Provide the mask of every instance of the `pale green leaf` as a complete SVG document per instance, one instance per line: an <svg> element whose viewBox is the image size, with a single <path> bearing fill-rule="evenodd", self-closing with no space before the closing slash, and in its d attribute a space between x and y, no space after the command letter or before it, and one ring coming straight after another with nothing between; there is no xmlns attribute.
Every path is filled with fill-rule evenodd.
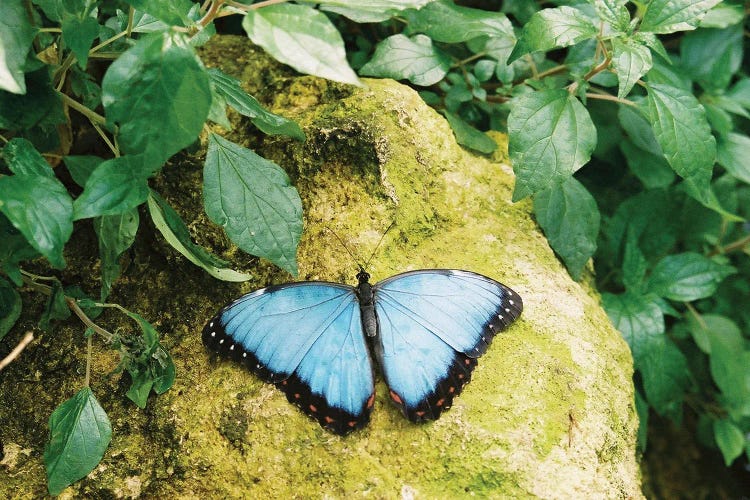
<svg viewBox="0 0 750 500"><path fill-rule="evenodd" d="M534 14L524 26L520 37L508 61L509 63L528 53L538 51L546 51L556 48L566 47L595 36L599 31L590 18L577 9L569 6L561 6L562 7L544 9Z"/></svg>
<svg viewBox="0 0 750 500"><path fill-rule="evenodd" d="M16 94L26 94L24 67L32 42L37 32L31 25L28 13L22 0L4 0L0 5L0 89Z"/></svg>
<svg viewBox="0 0 750 500"><path fill-rule="evenodd" d="M713 421L713 426L714 436L717 444L722 453L727 468L733 463L735 459L741 455L746 445L746 439L743 431L729 419L722 419Z"/></svg>
<svg viewBox="0 0 750 500"><path fill-rule="evenodd" d="M511 42L516 41L512 25L504 13L496 12L459 6L448 0L437 0L429 3L420 9L406 12L405 16L408 21L407 28L407 34L423 33L435 41L449 43L460 43L479 37L502 38Z"/></svg>
<svg viewBox="0 0 750 500"><path fill-rule="evenodd" d="M450 68L450 58L439 49L433 45L429 37L422 35L415 35L410 38L400 33L389 37L379 43L371 60L360 69L360 74L400 80L407 79L416 85L425 86L433 85L443 79Z"/></svg>
<svg viewBox="0 0 750 500"><path fill-rule="evenodd" d="M645 46L633 41L627 39L623 40L616 38L612 41L613 47L613 53L612 64L617 74L619 83L618 94L618 98L624 98L630 91L637 81L651 69L652 65L652 59L650 50Z"/></svg>
<svg viewBox="0 0 750 500"><path fill-rule="evenodd" d="M695 29L708 11L720 2L720 0L653 0L648 3L640 25L640 30L643 31L664 34Z"/></svg>

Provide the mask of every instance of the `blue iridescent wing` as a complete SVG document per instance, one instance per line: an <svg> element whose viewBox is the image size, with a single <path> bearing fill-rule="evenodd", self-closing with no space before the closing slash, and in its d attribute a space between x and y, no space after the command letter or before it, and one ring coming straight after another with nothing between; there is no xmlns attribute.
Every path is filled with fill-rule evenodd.
<svg viewBox="0 0 750 500"><path fill-rule="evenodd" d="M286 393L288 400L319 421L322 426L339 434L344 434L365 425L369 419L374 400L374 386L372 365L361 325L359 302L352 287L335 283L313 282L300 282L264 288L245 295L223 309L204 327L202 338L207 346L243 364L266 381L274 383Z"/></svg>
<svg viewBox="0 0 750 500"><path fill-rule="evenodd" d="M420 270L397 275L378 283L373 287L379 334L375 344L375 351L389 388L391 398L411 421L437 419L442 410L449 408L453 399L470 379L471 373L477 363L476 358L485 353L494 335L503 330L519 316L522 310L522 300L513 290L487 277L471 272L455 270Z"/></svg>

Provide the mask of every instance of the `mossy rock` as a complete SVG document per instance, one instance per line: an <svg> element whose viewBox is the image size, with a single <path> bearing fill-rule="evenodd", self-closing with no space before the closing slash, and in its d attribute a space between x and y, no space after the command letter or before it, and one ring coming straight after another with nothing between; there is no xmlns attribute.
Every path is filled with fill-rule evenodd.
<svg viewBox="0 0 750 500"><path fill-rule="evenodd" d="M307 136L307 142L259 135L247 121L233 115L234 131L224 135L278 163L289 172L304 202L305 229L299 251L300 280L319 279L352 283L358 266L329 229L334 230L363 261L371 255L387 226L396 221L367 266L375 281L406 270L424 268L462 268L488 275L510 286L524 298L524 313L508 330L497 336L473 373L472 381L437 422L411 424L390 402L380 376L370 425L343 438L329 433L286 401L285 395L237 365L207 352L199 340L202 324L230 299L255 288L292 279L279 270L238 253L201 212L200 179L202 152L173 161L152 185L180 211L198 240L254 274L252 282L234 285L212 279L162 242L143 212L139 238L111 299L154 322L179 369L174 387L139 410L124 397L128 379L102 376L115 366L117 359L100 345L94 358L92 388L113 422L113 440L100 465L86 478L65 491L67 497L297 497L452 498L471 495L479 497L641 497L635 448L637 419L633 401L632 360L626 344L611 325L587 276L581 284L571 280L532 218L529 201L512 204L513 173L505 159L474 156L457 145L445 120L406 86L387 80L365 80L366 88L354 88L294 74L271 62L243 38L218 36L206 49L203 60L249 82L266 81L265 88L247 86L273 110L299 121ZM86 351L82 325L72 320L60 324L53 334L35 332L39 338L0 377L0 435L6 456L0 464L0 497L35 497L46 491L42 460L48 414L80 387ZM80 227L65 256L71 264L61 279L96 290L95 240L89 227ZM32 327L44 302L29 291L22 321L7 337L10 344ZM133 328L126 320L109 311L99 320L106 328ZM503 152L507 147L505 136L493 134ZM243 57L253 61L247 67L237 62Z"/></svg>

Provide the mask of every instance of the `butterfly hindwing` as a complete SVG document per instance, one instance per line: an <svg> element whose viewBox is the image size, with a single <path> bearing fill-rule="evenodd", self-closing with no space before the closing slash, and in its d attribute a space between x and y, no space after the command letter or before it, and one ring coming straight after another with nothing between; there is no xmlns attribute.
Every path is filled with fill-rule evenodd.
<svg viewBox="0 0 750 500"><path fill-rule="evenodd" d="M265 288L245 295L223 309L203 329L203 340L206 345L242 363L265 380L274 383L286 393L288 399L319 421L322 426L340 434L362 427L368 422L374 399L374 383L370 358L362 331L359 306L354 289L347 285L319 282L303 282Z"/></svg>
<svg viewBox="0 0 750 500"><path fill-rule="evenodd" d="M453 270L425 270L403 273L384 280L373 287L380 334L375 342L377 356L390 391L391 398L411 421L436 419L444 409L449 408L454 398L469 380L477 358L483 354L496 333L506 328L522 312L522 301L514 291L491 279L472 272Z"/></svg>

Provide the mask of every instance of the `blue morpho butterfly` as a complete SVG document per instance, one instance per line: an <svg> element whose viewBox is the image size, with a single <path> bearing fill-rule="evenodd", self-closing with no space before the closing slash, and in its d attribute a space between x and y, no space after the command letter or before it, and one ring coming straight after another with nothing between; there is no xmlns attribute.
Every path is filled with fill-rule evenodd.
<svg viewBox="0 0 750 500"><path fill-rule="evenodd" d="M519 295L501 283L474 272L446 269L418 270L395 275L374 285L369 284L370 276L360 264L357 287L331 282L309 281L270 286L248 293L225 307L207 323L202 332L203 342L210 348L241 363L264 380L272 383L285 392L288 400L319 421L324 428L342 435L364 426L369 420L375 397L373 365L368 347L369 343L387 383L391 399L412 422L437 419L469 380L478 358L485 353L493 337L513 322L521 313L523 305Z"/></svg>

